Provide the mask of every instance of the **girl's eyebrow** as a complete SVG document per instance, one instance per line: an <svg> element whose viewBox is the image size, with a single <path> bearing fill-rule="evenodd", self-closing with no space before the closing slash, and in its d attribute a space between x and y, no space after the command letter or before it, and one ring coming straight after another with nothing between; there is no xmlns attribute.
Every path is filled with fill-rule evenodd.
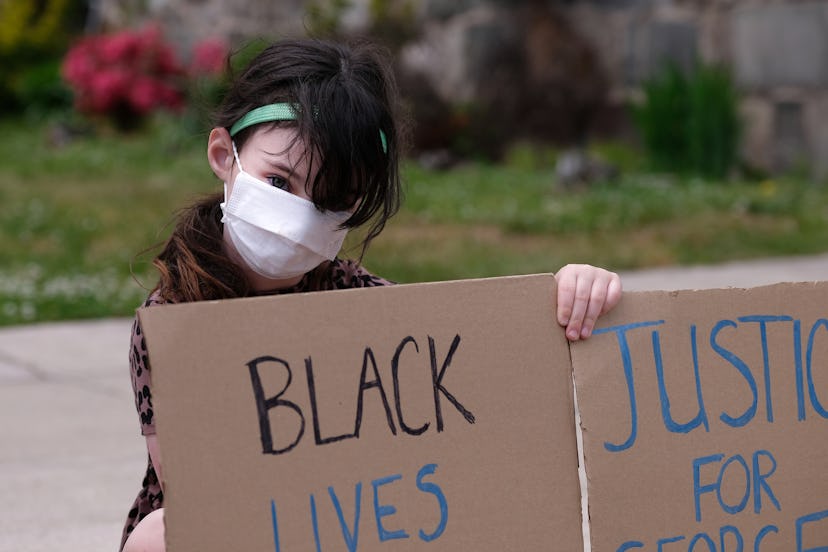
<svg viewBox="0 0 828 552"><path fill-rule="evenodd" d="M292 175L296 172L295 167L291 167L290 165L277 161L273 161L267 160L267 164L271 167Z"/></svg>
<svg viewBox="0 0 828 552"><path fill-rule="evenodd" d="M292 174L296 171L296 167L288 164L278 159L266 159L266 162L271 166L278 169L286 172ZM262 149L260 151L268 156L279 158L283 156L283 153L273 153Z"/></svg>

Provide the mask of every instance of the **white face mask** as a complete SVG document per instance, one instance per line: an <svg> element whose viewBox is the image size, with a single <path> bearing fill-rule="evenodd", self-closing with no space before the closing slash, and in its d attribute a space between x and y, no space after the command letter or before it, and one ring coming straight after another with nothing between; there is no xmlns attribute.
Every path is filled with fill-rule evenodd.
<svg viewBox="0 0 828 552"><path fill-rule="evenodd" d="M231 196L227 199L227 187L225 182L225 201L220 205L224 215L222 219L233 245L245 263L256 273L271 279L286 279L305 274L326 260L333 260L339 251L347 233L347 229L340 229L340 224L349 218L350 212L319 211L313 203L257 179L242 169L234 146L234 152L240 170L235 179Z"/></svg>

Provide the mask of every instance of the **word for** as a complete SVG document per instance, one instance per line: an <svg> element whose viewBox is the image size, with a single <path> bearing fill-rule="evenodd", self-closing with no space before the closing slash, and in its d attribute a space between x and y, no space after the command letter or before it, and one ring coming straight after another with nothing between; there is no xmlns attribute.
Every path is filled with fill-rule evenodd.
<svg viewBox="0 0 828 552"><path fill-rule="evenodd" d="M292 450L303 438L305 427L305 415L296 403L282 397L292 383L292 371L288 361L272 356L262 356L247 362L257 408L263 454L281 454ZM323 437L321 427L316 393L312 357L305 358L307 385L316 446L359 437L362 420L364 392L376 390L383 404L389 429L393 435L397 435L397 431L386 391L379 372L374 352L370 347L365 347L363 355L362 367L356 395L356 414L353 433ZM442 382L461 341L460 335L455 335L442 362L438 361L437 347L434 338L428 336L428 355L426 362L430 367L437 432L442 432L444 428L441 396L450 402L461 414L468 423L472 424L475 420L474 414L461 404ZM391 368L394 404L398 422L403 432L410 435L421 435L431 426L429 421L417 427L411 427L406 422L400 398L399 372L404 362L417 363L420 348L414 337L406 336L399 344L390 360ZM299 430L289 444L281 448L274 448L273 433L269 417L269 411L276 408L289 408L300 418ZM288 375L284 387L271 397L266 398L259 372L264 367L285 370Z"/></svg>
<svg viewBox="0 0 828 552"><path fill-rule="evenodd" d="M719 528L717 539L704 532L699 532L688 540L686 536L682 535L658 539L651 550L659 552L740 552L770 550L779 550L780 545L789 541L779 534L779 528L774 525L764 525L752 539L752 549L739 529L730 524ZM795 522L796 545L792 552L828 552L828 531L825 526L828 515L828 509L799 517ZM646 548L642 541L627 541L617 548L616 552ZM808 526L820 523L815 527ZM763 547L767 542L767 548Z"/></svg>
<svg viewBox="0 0 828 552"><path fill-rule="evenodd" d="M781 507L767 480L775 473L777 466L776 461L772 454L764 449L752 453L752 470L741 455L730 456L723 464L724 454L716 454L693 459L693 481L695 512L695 518L698 523L702 520L701 505L701 498L703 494L714 493L722 510L730 514L736 514L744 510L752 493L753 495L753 512L759 514L762 510L762 503L763 491L777 511L781 511ZM733 489L735 485L741 484L744 490L740 499L734 504L729 504L722 495L722 487L726 480L732 483L729 488ZM719 465L718 476L714 482L701 484L701 472L703 467L714 464ZM763 458L767 467L764 472L761 467Z"/></svg>
<svg viewBox="0 0 828 552"><path fill-rule="evenodd" d="M828 339L828 319L818 319L809 330L803 362L802 329L801 321L785 315L750 315L731 320L720 320L710 330L708 343L711 350L734 368L743 379L752 397L752 403L742 412L731 413L722 412L718 418L725 424L732 427L743 427L750 423L757 414L759 389L754 371L742 358L719 343L719 336L726 332L740 330L746 325L755 325L759 329L757 346L761 347L763 364L759 378L764 392L766 417L768 422L773 422L774 417L767 332L769 324L790 324L793 355L793 368L796 384L798 421L805 420L807 404L822 418L828 419L828 411L818 396L814 385L813 366L821 366L813 357L814 345L820 329ZM709 431L708 413L705 407L700 373L696 325L690 325L690 341L698 412L692 420L682 423L675 420L671 414L669 397L665 383L660 334L658 328L651 331L652 352L655 366L663 424L668 431L676 433L687 433L699 427ZM644 328L654 328L665 324L664 319L632 323L594 330L594 334L614 333L619 346L628 393L631 424L629 436L623 443L604 442L604 447L611 452L619 452L631 448L637 439L638 419L634 377L635 372L627 333ZM823 365L828 359L820 359ZM805 395L806 386L808 393L807 401Z"/></svg>
<svg viewBox="0 0 828 552"><path fill-rule="evenodd" d="M398 512L394 505L383 503L380 497L382 487L392 484L402 479L402 475L396 474L371 481L374 518L379 541L384 542L411 538L405 529L389 529L387 525L393 523L389 518ZM430 533L422 528L418 530L418 538L425 542L435 541L444 533L448 520L448 503L440 486L430 481L426 481L426 477L434 475L438 466L434 464L426 464L418 471L415 482L417 490L435 496L439 510L439 519L434 529ZM327 488L331 505L336 513L343 540L349 552L358 551L361 524L362 482L355 484L353 520L346 520L339 498L333 487ZM318 508L316 498L312 493L309 498L309 506L313 537L317 552L323 551L320 537ZM270 505L275 551L281 552L281 548L277 506L275 500L271 500ZM325 507L320 503L319 508Z"/></svg>

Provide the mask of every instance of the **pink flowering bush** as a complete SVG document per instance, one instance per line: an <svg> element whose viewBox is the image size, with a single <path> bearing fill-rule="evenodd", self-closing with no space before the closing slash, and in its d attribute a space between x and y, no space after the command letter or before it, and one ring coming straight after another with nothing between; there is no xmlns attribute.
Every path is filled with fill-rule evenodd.
<svg viewBox="0 0 828 552"><path fill-rule="evenodd" d="M189 73L194 76L199 77L213 77L221 75L225 71L228 53L228 48L226 43L220 39L208 38L196 44L193 49L192 59L189 68Z"/></svg>
<svg viewBox="0 0 828 552"><path fill-rule="evenodd" d="M159 27L151 25L139 30L89 36L81 39L69 50L62 63L61 72L74 94L76 108L84 114L108 116L119 128L135 127L146 115L159 109L179 111L186 105L189 78L221 74L228 50L222 41L208 40L195 46L191 64L187 67L178 58L174 50L165 40Z"/></svg>

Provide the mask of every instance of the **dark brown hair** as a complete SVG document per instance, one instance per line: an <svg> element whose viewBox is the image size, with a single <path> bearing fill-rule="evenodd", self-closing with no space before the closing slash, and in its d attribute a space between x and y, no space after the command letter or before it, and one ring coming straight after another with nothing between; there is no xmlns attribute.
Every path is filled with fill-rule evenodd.
<svg viewBox="0 0 828 552"><path fill-rule="evenodd" d="M259 106L282 102L294 104L298 116L296 121L259 124L242 130L233 138L240 152L253 131L261 125L294 125L308 155L317 158L319 169L312 182L306 182L312 201L319 209L339 211L353 208L353 214L342 226L351 228L368 225L362 244L363 254L370 241L380 233L386 222L399 208L401 197L399 169L400 130L397 126L397 91L386 53L373 45L363 42L349 44L313 39L279 41L263 49L235 79L215 115L215 125L228 129L245 114ZM223 197L218 194L204 199L181 212L173 233L153 263L161 272L157 289L166 301L191 301L248 295L250 290L242 272L223 252L219 202Z"/></svg>

